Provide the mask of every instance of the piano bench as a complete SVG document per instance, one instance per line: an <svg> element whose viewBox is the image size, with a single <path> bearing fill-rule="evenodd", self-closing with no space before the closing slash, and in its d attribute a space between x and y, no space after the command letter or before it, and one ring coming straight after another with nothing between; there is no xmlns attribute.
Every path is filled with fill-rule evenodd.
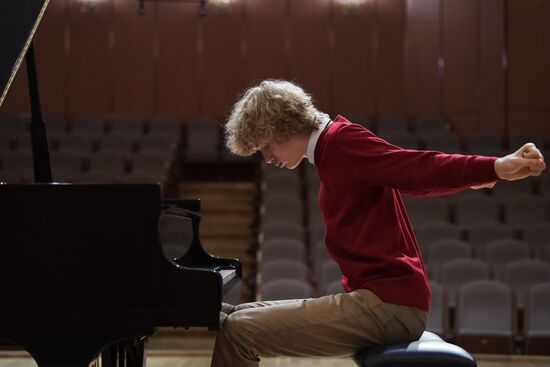
<svg viewBox="0 0 550 367"><path fill-rule="evenodd" d="M456 345L446 342L437 335L433 333L425 331L419 340L409 343L383 346L367 348L360 351L353 356L354 362L360 367L476 367L476 361L467 351Z"/></svg>

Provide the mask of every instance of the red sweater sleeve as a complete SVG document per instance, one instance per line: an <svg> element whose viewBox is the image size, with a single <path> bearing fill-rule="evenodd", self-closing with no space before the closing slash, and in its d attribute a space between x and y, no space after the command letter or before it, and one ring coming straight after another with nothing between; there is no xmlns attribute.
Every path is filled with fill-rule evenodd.
<svg viewBox="0 0 550 367"><path fill-rule="evenodd" d="M333 136L338 147L331 157L340 169L351 170L356 173L352 176L362 185L389 187L399 190L405 194L414 195L443 195L457 192L470 187L498 180L494 168L495 157L488 157L472 155L446 154L435 151L408 150L392 145L361 126L353 124L343 124L338 133Z"/></svg>

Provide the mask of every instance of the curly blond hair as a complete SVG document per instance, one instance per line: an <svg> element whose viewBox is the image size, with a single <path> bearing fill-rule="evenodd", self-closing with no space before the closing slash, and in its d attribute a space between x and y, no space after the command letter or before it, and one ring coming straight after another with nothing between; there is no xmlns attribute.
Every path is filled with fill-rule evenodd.
<svg viewBox="0 0 550 367"><path fill-rule="evenodd" d="M302 134L307 134L318 128L320 123L329 116L315 109L312 98L299 85L283 80L264 80L258 85L248 89L234 106L225 126L226 144L229 150L236 155L249 156L257 151L260 143L268 141L274 141L278 143L285 143L290 136Z"/></svg>

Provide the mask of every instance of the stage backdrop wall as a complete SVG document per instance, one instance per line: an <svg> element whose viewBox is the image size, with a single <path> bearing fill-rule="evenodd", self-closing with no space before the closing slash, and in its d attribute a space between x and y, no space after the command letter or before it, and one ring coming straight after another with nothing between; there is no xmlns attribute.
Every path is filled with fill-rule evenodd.
<svg viewBox="0 0 550 367"><path fill-rule="evenodd" d="M198 18L198 4L166 2L146 2L144 16L137 15L138 2L134 0L52 0L35 42L44 113L65 116L68 120L78 114L96 114L108 117L116 113L137 115L147 119L154 115L175 114L184 119L194 115L210 115L223 121L243 89L265 78L282 78L296 81L312 92L320 108L332 114L365 115L375 120L379 115L400 113L412 118L424 114L444 114L452 119L458 132L463 136L475 131L490 129L504 133L524 130L539 131L550 137L550 31L550 0L359 0L357 7L348 8L339 0L234 0L225 8L216 0L209 0L206 18ZM29 110L25 73L21 71L1 112L9 113Z"/></svg>

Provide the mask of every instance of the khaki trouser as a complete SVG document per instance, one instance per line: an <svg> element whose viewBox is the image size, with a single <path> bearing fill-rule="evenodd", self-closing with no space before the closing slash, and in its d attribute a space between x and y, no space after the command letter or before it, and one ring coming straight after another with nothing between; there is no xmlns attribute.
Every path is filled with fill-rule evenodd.
<svg viewBox="0 0 550 367"><path fill-rule="evenodd" d="M250 367L259 365L260 357L285 356L314 357L337 356L350 356L365 347L377 345L412 341L418 339L424 330L426 322L426 312L416 308L383 302L369 290L361 289L352 292L307 299L247 303L235 306L225 305L222 309L222 324L217 336L211 367Z"/></svg>

